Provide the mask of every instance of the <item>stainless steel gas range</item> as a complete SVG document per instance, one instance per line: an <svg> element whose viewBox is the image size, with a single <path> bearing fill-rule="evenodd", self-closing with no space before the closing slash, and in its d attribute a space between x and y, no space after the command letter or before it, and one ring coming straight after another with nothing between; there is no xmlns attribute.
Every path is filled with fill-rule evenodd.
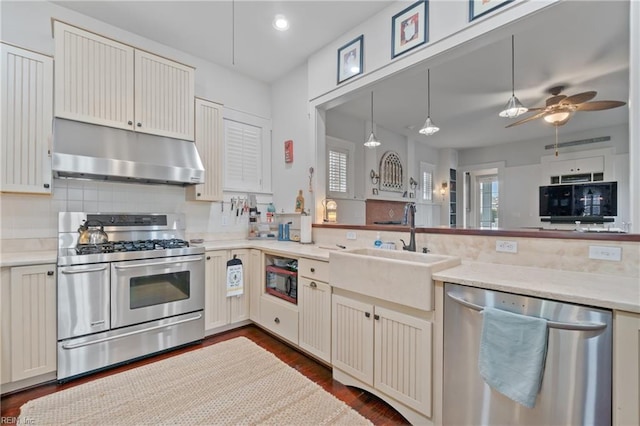
<svg viewBox="0 0 640 426"><path fill-rule="evenodd" d="M58 355L58 380L63 381L88 372L200 340L204 338L204 247L191 247L184 239L185 225L184 214L140 214L63 212L59 214L58 274L57 279ZM79 243L81 230L89 224L102 228L107 235L97 244Z"/></svg>

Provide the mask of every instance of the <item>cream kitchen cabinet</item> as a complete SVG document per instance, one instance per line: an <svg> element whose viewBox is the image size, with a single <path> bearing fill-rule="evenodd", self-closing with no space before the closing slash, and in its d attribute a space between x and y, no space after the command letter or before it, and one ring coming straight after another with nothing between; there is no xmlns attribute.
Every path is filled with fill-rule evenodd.
<svg viewBox="0 0 640 426"><path fill-rule="evenodd" d="M195 73L193 68L76 27L71 26L59 21L54 21L55 53L55 116L100 125L187 140L194 140L194 109Z"/></svg>
<svg viewBox="0 0 640 426"><path fill-rule="evenodd" d="M298 272L299 276L298 283L299 335L299 346L306 351L327 363L331 363L331 286L327 283L329 269L328 262L302 258L298 262Z"/></svg>
<svg viewBox="0 0 640 426"><path fill-rule="evenodd" d="M579 174L604 172L604 156L595 156L593 157L589 157L576 159L558 160L553 160L546 163L546 171L549 176L557 176Z"/></svg>
<svg viewBox="0 0 640 426"><path fill-rule="evenodd" d="M253 322L258 323L260 322L260 305L261 295L264 290L262 289L263 281L264 268L262 252L261 250L253 249L250 252L250 275L251 273L249 295L250 303L250 318Z"/></svg>
<svg viewBox="0 0 640 426"><path fill-rule="evenodd" d="M51 179L50 140L52 132L53 104L53 58L3 43L0 43L1 62L0 85L1 118L0 125L2 131L0 157L2 172L0 176L0 190L4 192L51 194Z"/></svg>
<svg viewBox="0 0 640 426"><path fill-rule="evenodd" d="M55 263L2 269L1 297L2 301L2 393L48 380L53 377L47 377L39 381L36 377L55 372L57 367L56 350L57 331L56 320L56 286ZM22 381L23 385L17 384Z"/></svg>
<svg viewBox="0 0 640 426"><path fill-rule="evenodd" d="M205 333L211 334L216 331L222 331L222 327L233 325L249 319L249 307L251 280L252 276L250 261L250 250L245 249L227 250L207 251L205 255ZM226 263L235 256L243 261L243 268L244 293L241 295L227 296L227 286Z"/></svg>
<svg viewBox="0 0 640 426"><path fill-rule="evenodd" d="M223 117L222 119L223 106L219 104L201 99L196 99L195 104L195 143L204 165L205 171L205 181L203 184L193 185L187 188L187 198L191 200L204 201L222 201L222 188L223 168L222 164L223 146Z"/></svg>
<svg viewBox="0 0 640 426"><path fill-rule="evenodd" d="M613 336L613 367L614 371L613 384L613 424L618 426L629 425L640 425L640 315L618 311L614 311Z"/></svg>
<svg viewBox="0 0 640 426"><path fill-rule="evenodd" d="M332 294L332 362L334 369L334 378L345 384L364 388L382 397L389 396L392 400L386 399L412 423L423 423L432 416L432 323L428 320L374 304L369 300L358 299ZM400 401L400 405L389 401Z"/></svg>

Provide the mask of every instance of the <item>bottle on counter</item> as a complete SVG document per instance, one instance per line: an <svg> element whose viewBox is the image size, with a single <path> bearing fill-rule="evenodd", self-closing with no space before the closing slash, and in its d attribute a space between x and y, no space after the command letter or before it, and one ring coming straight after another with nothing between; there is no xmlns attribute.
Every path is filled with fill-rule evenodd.
<svg viewBox="0 0 640 426"><path fill-rule="evenodd" d="M381 248L382 244L382 242L381 237L379 231L376 235L376 240L375 238L374 244L375 248Z"/></svg>

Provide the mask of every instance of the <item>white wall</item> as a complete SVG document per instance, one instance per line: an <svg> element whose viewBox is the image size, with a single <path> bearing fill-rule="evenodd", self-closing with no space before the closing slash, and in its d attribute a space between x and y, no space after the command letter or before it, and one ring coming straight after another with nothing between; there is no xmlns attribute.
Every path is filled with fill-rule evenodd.
<svg viewBox="0 0 640 426"><path fill-rule="evenodd" d="M57 213L61 211L118 212L183 212L187 214L187 232L192 235L214 234L219 238L247 235L246 217L235 218L229 211L229 203L223 214L219 203L199 202L185 202L185 189L178 187L94 182L54 179L51 197L19 194L0 194L1 210L0 232L2 239L25 238L57 238ZM54 42L51 31L51 18L57 19L195 67L196 96L222 103L228 108L270 119L272 106L270 88L267 84L253 80L234 71L206 61L48 2L37 1L11 2L1 1L1 27L0 40L53 56L54 52ZM260 202L267 203L271 198L261 197ZM223 226L223 215L227 217Z"/></svg>

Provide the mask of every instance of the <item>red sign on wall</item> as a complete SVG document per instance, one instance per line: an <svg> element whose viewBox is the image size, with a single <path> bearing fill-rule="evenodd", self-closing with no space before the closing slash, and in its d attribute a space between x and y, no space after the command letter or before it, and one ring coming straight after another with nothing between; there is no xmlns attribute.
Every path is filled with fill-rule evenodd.
<svg viewBox="0 0 640 426"><path fill-rule="evenodd" d="M284 142L285 163L292 163L293 161L293 140L288 140Z"/></svg>

